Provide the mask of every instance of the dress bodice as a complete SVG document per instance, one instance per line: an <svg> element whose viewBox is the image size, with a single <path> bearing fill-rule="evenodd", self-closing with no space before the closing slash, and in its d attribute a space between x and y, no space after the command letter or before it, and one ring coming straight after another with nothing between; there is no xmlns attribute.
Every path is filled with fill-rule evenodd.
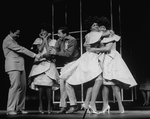
<svg viewBox="0 0 150 119"><path fill-rule="evenodd" d="M101 42L101 44L106 44L110 42L114 42L112 46L111 50L116 50L116 42L118 42L119 41L121 37L117 35L114 35L107 38L104 38Z"/></svg>

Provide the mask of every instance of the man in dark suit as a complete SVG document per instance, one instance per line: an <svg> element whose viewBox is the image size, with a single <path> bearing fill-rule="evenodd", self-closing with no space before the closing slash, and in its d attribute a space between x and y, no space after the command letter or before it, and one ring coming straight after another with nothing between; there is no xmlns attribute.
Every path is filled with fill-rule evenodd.
<svg viewBox="0 0 150 119"><path fill-rule="evenodd" d="M24 59L21 54L24 54L30 57L35 58L35 57L38 58L41 56L38 54L36 54L32 52L24 47L20 46L16 41L17 37L19 37L20 31L20 30L15 29L11 29L9 34L6 37L3 42L3 51L5 58L5 72L9 75L10 83L11 86L10 86L8 94L7 109L7 114L14 115L18 113L21 113L26 114L27 112L28 111L24 111L25 107L25 103L26 87L26 76L25 72Z"/></svg>
<svg viewBox="0 0 150 119"><path fill-rule="evenodd" d="M69 31L67 27L60 27L58 30L58 35L59 39L57 41L55 45L55 49L53 49L52 48L51 53L55 55L56 61L56 65L60 67L64 66L64 65L77 59L78 59L79 55L79 52L77 46L77 41L74 37L69 34ZM61 109L57 112L58 114L67 113L73 113L78 111L77 101L76 98L74 89L71 85L66 82L66 80L60 79L60 105L59 105ZM70 107L68 111L67 107L67 102L66 100L68 96L70 103Z"/></svg>

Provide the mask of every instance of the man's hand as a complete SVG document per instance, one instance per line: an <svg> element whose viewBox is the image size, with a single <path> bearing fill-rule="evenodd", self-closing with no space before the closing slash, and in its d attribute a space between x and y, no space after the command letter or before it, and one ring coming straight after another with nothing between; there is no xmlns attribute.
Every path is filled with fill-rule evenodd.
<svg viewBox="0 0 150 119"><path fill-rule="evenodd" d="M36 54L35 58L38 59L40 59L41 55L42 54Z"/></svg>

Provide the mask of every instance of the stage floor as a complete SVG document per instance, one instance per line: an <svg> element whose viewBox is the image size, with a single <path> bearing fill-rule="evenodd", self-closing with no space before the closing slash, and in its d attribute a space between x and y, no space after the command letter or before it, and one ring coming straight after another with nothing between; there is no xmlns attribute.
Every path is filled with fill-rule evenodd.
<svg viewBox="0 0 150 119"><path fill-rule="evenodd" d="M56 114L56 112L55 110L53 114L38 114L40 113L36 110L32 111L29 110L28 112L30 113L26 114L11 115L7 115L6 112L6 111L1 110L0 113L0 119L12 119L16 118L21 119L83 119L84 111L81 110L73 114ZM86 114L84 119L149 119L150 117L150 110L125 110L125 113L121 114L118 113L118 111L113 110L109 112L111 113L109 115L108 113L102 114Z"/></svg>
<svg viewBox="0 0 150 119"><path fill-rule="evenodd" d="M80 110L73 114L58 114L56 113L59 109L56 104L52 114L47 114L45 108L45 114L40 114L38 110L38 104L35 109L35 104L33 109L32 104L32 103L25 105L27 106L26 108L28 112L28 114L23 114L11 115L7 115L7 114L6 110L0 110L0 119L34 119L150 119L150 105L148 106L143 106L139 103L126 103L124 102L125 113L121 114L119 113L117 103L111 103L109 104L111 108L110 110L110 114L107 113L103 114L86 114L84 118L84 112L86 111ZM98 107L102 107L102 104L99 104ZM101 111L101 109L98 109L98 111ZM80 105L80 104L78 105L79 107ZM78 108L81 109L80 107Z"/></svg>

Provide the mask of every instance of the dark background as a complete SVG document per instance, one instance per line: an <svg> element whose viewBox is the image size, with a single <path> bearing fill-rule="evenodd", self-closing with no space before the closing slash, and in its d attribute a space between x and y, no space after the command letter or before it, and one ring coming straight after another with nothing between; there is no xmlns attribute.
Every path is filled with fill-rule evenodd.
<svg viewBox="0 0 150 119"><path fill-rule="evenodd" d="M149 58L150 50L150 11L149 2L146 0L113 0L113 26L115 33L122 36L122 56L125 61L129 67L137 82L139 84L143 81L145 77L150 77L150 56ZM1 48L0 52L1 58L1 63L0 94L0 109L6 109L7 97L8 90L9 86L9 80L7 76L4 71L4 57L2 49L2 42L3 40L9 32L9 27L18 26L21 30L21 35L19 40L19 44L27 48L30 48L32 43L38 35L41 23L46 22L52 24L52 1L43 1L45 0L39 1L29 2L19 0L21 1L1 1L0 8L0 27L1 31L0 38ZM104 6L103 3L104 2L109 4L109 0L103 0L103 2L100 0L93 0L85 1L87 0L82 0L83 10L82 12L84 13L83 18L84 20L88 16L93 15L102 16L102 15L106 16L111 17L107 15L110 10L109 6ZM32 65L33 60L25 55L25 61L27 76L29 72ZM57 22L59 19L60 23L55 25L59 27L61 26L61 19L56 18ZM78 21L74 21L72 19L67 21L70 22L74 22L74 27ZM60 9L57 9L57 14L63 10L60 5ZM137 92L140 96L140 93L138 89L139 85L137 87ZM69 1L65 0L64 1L69 4ZM67 27L73 27L71 24ZM118 50L120 46L118 42ZM138 100L142 99L138 96ZM54 0L55 2L60 0ZM119 7L120 5L120 13L119 11Z"/></svg>

